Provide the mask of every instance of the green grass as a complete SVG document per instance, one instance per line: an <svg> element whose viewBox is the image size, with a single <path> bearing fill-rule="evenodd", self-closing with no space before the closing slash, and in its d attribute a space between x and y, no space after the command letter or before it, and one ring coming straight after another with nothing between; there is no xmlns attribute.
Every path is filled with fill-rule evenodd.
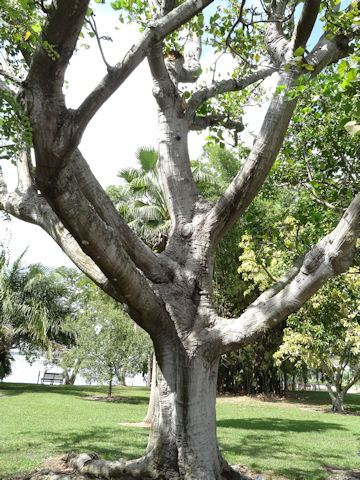
<svg viewBox="0 0 360 480"><path fill-rule="evenodd" d="M7 396L0 397L0 478L30 471L41 463L45 458L69 452L97 452L105 458L136 458L142 454L146 446L148 429L118 425L121 422L140 422L146 414L149 391L145 388L116 388L114 394L122 396L120 402L106 402L83 400L83 396L105 395L106 387L48 386L4 383L0 385L0 393ZM230 464L243 464L255 471L269 473L263 478L271 478L279 475L298 480L324 480L328 475L323 469L324 465L341 467L345 469L360 469L360 458L357 454L360 450L360 416L331 414L315 410L330 406L327 393L311 392L290 397L287 401L261 401L247 397L218 399L217 413L219 445ZM360 395L348 395L346 409L360 413Z"/></svg>

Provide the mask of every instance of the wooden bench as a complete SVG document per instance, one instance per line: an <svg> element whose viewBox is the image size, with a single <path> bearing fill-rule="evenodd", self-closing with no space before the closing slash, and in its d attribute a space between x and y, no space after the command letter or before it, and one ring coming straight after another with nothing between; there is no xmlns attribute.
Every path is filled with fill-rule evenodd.
<svg viewBox="0 0 360 480"><path fill-rule="evenodd" d="M52 385L57 383L59 384L63 384L64 380L63 375L60 373L45 372L41 380L41 384L48 383Z"/></svg>

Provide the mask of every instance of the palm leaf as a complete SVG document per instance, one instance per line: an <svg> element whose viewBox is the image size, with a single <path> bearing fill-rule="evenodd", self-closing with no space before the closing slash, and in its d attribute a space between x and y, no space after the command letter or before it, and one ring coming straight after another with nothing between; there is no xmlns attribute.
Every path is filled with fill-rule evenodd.
<svg viewBox="0 0 360 480"><path fill-rule="evenodd" d="M137 151L135 155L139 162L141 168L144 173L149 173L153 171L154 171L158 159L158 155L156 151L153 147L147 146L143 146L145 147L140 147Z"/></svg>

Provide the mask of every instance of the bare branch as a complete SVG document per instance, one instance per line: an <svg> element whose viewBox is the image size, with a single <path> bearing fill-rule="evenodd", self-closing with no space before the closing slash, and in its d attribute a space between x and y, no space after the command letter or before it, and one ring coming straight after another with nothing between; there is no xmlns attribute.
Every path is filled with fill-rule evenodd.
<svg viewBox="0 0 360 480"><path fill-rule="evenodd" d="M115 268L120 258L128 255L137 267L154 282L163 279L166 274L152 250L141 241L119 214L88 166L80 151L76 149L69 164L53 181L50 188L43 188L60 218L67 218L67 227L85 252L93 251L94 261L102 268L98 257L103 258L109 269ZM77 182L68 182L69 177L75 178ZM113 271L109 278L117 278Z"/></svg>
<svg viewBox="0 0 360 480"><path fill-rule="evenodd" d="M349 39L343 36L335 36L330 39L324 34L320 39L313 49L310 54L305 57L306 62L315 68L312 72L312 76L316 76L325 67L333 63L335 63L342 58L345 57L351 53L351 47L349 47Z"/></svg>
<svg viewBox="0 0 360 480"><path fill-rule="evenodd" d="M213 232L213 243L215 247L225 233L248 207L264 182L278 154L295 106L295 101L284 101L285 89L281 94L273 97L263 122L262 127L246 162L230 185L208 215L207 220L209 227ZM290 71L281 74L277 84L291 89L294 84L297 74Z"/></svg>
<svg viewBox="0 0 360 480"><path fill-rule="evenodd" d="M99 50L104 63L108 69L111 69L110 65L106 60L102 47L101 42L102 37L100 37L98 31L95 19L95 17L94 13L92 13L89 20L87 20L87 21L90 26L90 27L96 38Z"/></svg>
<svg viewBox="0 0 360 480"><path fill-rule="evenodd" d="M76 113L75 120L77 135L80 138L86 126L93 116L104 103L135 69L142 61L145 57L150 47L154 45L161 40L167 35L185 23L211 3L214 0L187 0L175 8L162 18L150 22L142 34L138 43L134 45L120 62L112 68L99 84L82 103Z"/></svg>
<svg viewBox="0 0 360 480"><path fill-rule="evenodd" d="M159 42L151 48L147 56L148 61L154 84L153 93L158 102L161 104L162 100L172 95L177 95L178 75L182 68L183 59L178 57L170 60L163 56L162 50L163 44Z"/></svg>
<svg viewBox="0 0 360 480"><path fill-rule="evenodd" d="M191 121L197 109L202 103L211 98L227 92L242 90L253 84L270 76L276 70L272 67L265 67L262 69L258 70L239 79L225 79L215 83L208 87L204 87L195 92L189 100L187 104L186 114L187 118Z"/></svg>
<svg viewBox="0 0 360 480"><path fill-rule="evenodd" d="M203 130L209 127L216 125L220 125L230 130L235 130L236 132L240 132L244 130L244 125L241 118L235 119L231 119L226 115L217 114L208 115L203 117L195 117L194 121L190 126L190 130Z"/></svg>
<svg viewBox="0 0 360 480"><path fill-rule="evenodd" d="M301 15L292 35L293 49L296 50L300 46L305 48L307 42L311 34L317 18L321 4L321 0L306 0L302 9Z"/></svg>

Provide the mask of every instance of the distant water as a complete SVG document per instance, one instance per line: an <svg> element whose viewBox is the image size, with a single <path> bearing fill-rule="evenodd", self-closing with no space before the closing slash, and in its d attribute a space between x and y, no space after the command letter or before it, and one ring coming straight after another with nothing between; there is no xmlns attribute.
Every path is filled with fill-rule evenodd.
<svg viewBox="0 0 360 480"><path fill-rule="evenodd" d="M4 382L15 383L41 383L41 379L45 371L60 372L62 370L55 366L51 366L46 363L46 359L42 357L38 359L31 364L27 361L24 355L20 354L18 350L12 350L11 353L14 359L12 363L12 373L8 377L4 378ZM126 384L129 386L145 386L145 382L140 374L135 376L136 377L126 379ZM84 378L78 375L75 382L76 385L86 385L87 383Z"/></svg>

